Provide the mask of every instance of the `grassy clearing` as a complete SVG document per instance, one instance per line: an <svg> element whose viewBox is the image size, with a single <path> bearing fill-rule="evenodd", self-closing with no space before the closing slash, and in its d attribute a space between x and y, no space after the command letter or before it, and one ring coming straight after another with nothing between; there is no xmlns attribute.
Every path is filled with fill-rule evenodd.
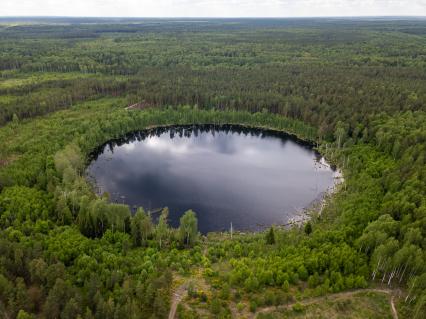
<svg viewBox="0 0 426 319"><path fill-rule="evenodd" d="M256 318L262 319L269 318L323 318L332 319L336 318L359 319L373 318L378 319L392 318L391 308L389 302L389 295L384 293L367 291L366 293L361 291L353 294L338 294L325 297L319 301L310 303L306 302L296 303L285 309L259 314Z"/></svg>
<svg viewBox="0 0 426 319"><path fill-rule="evenodd" d="M40 73L24 74L16 74L16 77L0 80L0 88L5 90L19 87L23 87L37 84L38 85L48 82L60 81L96 77L96 75L92 74L72 72L67 73L51 72L38 72Z"/></svg>

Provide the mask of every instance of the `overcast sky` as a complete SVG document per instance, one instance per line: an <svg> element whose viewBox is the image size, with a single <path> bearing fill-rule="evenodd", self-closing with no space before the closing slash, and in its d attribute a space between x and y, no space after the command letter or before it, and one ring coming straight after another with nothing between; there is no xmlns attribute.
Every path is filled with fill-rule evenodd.
<svg viewBox="0 0 426 319"><path fill-rule="evenodd" d="M0 16L98 16L121 17L125 16L138 17L286 17L309 16L334 16L391 15L407 15L426 16L426 0L0 0Z"/></svg>

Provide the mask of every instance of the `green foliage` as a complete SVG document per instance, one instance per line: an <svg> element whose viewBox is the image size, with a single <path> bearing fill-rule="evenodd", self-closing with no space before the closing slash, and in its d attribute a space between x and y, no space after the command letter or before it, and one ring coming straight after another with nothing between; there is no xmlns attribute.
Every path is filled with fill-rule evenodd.
<svg viewBox="0 0 426 319"><path fill-rule="evenodd" d="M14 126L15 126L19 124L19 120L18 116L14 113L12 117L12 122Z"/></svg>
<svg viewBox="0 0 426 319"><path fill-rule="evenodd" d="M0 195L0 224L2 228L6 228L10 226L20 226L26 222L35 222L38 220L47 220L51 218L52 204L48 195L41 191L32 188L17 186L5 188Z"/></svg>
<svg viewBox="0 0 426 319"><path fill-rule="evenodd" d="M257 290L259 286L259 282L255 276L253 275L251 275L245 280L244 285L245 289L250 292L256 291Z"/></svg>
<svg viewBox="0 0 426 319"><path fill-rule="evenodd" d="M249 306L250 312L254 312L252 313L256 312L257 308L257 305L255 301L250 301L250 305Z"/></svg>
<svg viewBox="0 0 426 319"><path fill-rule="evenodd" d="M296 303L292 306L292 310L295 312L303 312L304 308L302 304L298 303Z"/></svg>
<svg viewBox="0 0 426 319"><path fill-rule="evenodd" d="M17 319L32 319L36 317L28 313L23 310L20 310L17 316Z"/></svg>
<svg viewBox="0 0 426 319"><path fill-rule="evenodd" d="M196 214L191 210L187 210L180 219L179 233L180 239L183 245L188 246L193 246L195 243L197 239L198 235L198 222L196 216Z"/></svg>
<svg viewBox="0 0 426 319"><path fill-rule="evenodd" d="M153 232L153 227L151 217L149 214L146 214L143 208L139 208L131 221L131 231L133 242L135 246L140 246L146 244Z"/></svg>
<svg viewBox="0 0 426 319"><path fill-rule="evenodd" d="M305 225L304 230L307 235L310 235L312 232L312 225L310 221L308 221Z"/></svg>
<svg viewBox="0 0 426 319"><path fill-rule="evenodd" d="M275 244L275 234L273 226L272 228L271 226L265 237L266 241L266 242L268 245L272 245Z"/></svg>
<svg viewBox="0 0 426 319"><path fill-rule="evenodd" d="M55 167L58 172L63 176L67 168L79 172L83 169L84 162L83 161L83 157L81 153L80 148L76 145L70 144L65 147L65 149L56 153L54 159Z"/></svg>
<svg viewBox="0 0 426 319"><path fill-rule="evenodd" d="M167 207L162 210L162 211L157 225L155 229L155 235L161 249L163 245L163 242L167 240L170 236L170 231L168 227L167 220L169 212L168 208Z"/></svg>
<svg viewBox="0 0 426 319"><path fill-rule="evenodd" d="M242 300L250 300L250 312L262 306L290 302L293 295L318 295L369 286L370 280L407 288L405 304L410 317L421 318L425 310L426 143L426 94L423 20L386 21L272 20L202 23L145 22L112 24L102 23L26 25L0 28L0 142L0 310L7 318L161 318L167 316L172 286L172 271L187 274L201 266L207 282L214 291L211 299L203 292L197 298L214 317L231 317L227 306L231 298L242 309ZM285 131L307 141L317 142L320 152L344 171L345 183L333 199L325 201L321 214L302 227L288 230L272 228L265 233L234 234L231 241L226 235L200 241L195 213L186 212L177 231L167 225L168 210L164 209L156 225L141 207L132 218L127 205L109 203L108 196L96 196L83 175L89 154L98 146L128 132L155 126L193 123L206 124L237 124ZM197 318L197 312L180 307L179 314L182 318ZM297 317L305 309L299 302L292 307Z"/></svg>

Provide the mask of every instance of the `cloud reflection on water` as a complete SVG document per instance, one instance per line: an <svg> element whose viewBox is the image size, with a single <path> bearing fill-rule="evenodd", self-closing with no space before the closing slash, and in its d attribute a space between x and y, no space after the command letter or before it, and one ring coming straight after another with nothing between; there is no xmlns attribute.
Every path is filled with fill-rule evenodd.
<svg viewBox="0 0 426 319"><path fill-rule="evenodd" d="M102 152L88 169L102 189L109 192L114 199L124 200L119 196L125 196L125 202L131 205L143 206L147 209L168 206L170 210L170 223L177 227L179 218L184 211L191 208L197 212L201 231L205 232L215 230L227 229L232 221L235 229L253 229L259 224L286 223L298 209L305 207L320 194L333 184L333 173L331 169L318 169L314 162L318 154L288 137L280 137L267 134L244 134L236 130L207 131L203 130L173 132L174 129L157 132L151 136L135 139L121 145L106 146Z"/></svg>

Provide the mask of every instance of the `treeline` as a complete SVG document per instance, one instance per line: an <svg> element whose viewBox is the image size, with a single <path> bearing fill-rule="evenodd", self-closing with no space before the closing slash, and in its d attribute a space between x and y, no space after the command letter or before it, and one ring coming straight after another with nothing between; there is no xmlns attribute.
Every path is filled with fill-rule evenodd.
<svg viewBox="0 0 426 319"><path fill-rule="evenodd" d="M97 198L90 189L85 179L81 176L84 160L77 146L71 145L54 156L55 173L49 186L54 188L53 192L48 193L32 188L17 186L6 188L0 195L0 226L2 230L0 237L0 246L2 271L0 275L0 311L3 316L14 318L35 318L31 313L39 314L44 318L105 318L128 317L136 318L147 317L164 318L168 312L173 270L185 275L191 265L199 263L201 259L199 248L195 247L191 253L181 248L193 248L197 243L199 237L195 212L188 211L183 215L178 230L168 226L168 208L163 209L157 223L140 207L133 217L127 205L109 203L106 198Z"/></svg>
<svg viewBox="0 0 426 319"><path fill-rule="evenodd" d="M315 66L280 66L249 69L233 70L223 67L218 67L213 70L195 70L185 67L159 68L147 68L143 70L143 77L133 76L128 79L97 78L93 79L79 79L49 83L36 87L27 85L17 88L0 90L9 96L3 103L1 99L0 123L11 121L14 113L20 118L32 117L71 106L79 101L107 96L121 96L127 99L121 107L144 101L148 106L195 105L205 108L246 110L252 112L257 112L263 109L289 117L304 121L320 128L320 137L331 138L337 121L341 120L348 124L351 132L366 128L375 115L385 111L389 116L395 112L411 110L423 110L426 103L425 78L417 78L414 85L412 78L402 74L400 70L383 70L374 75L366 69L357 71L356 75L349 69L338 69ZM401 81L401 77L406 77L407 81Z"/></svg>
<svg viewBox="0 0 426 319"><path fill-rule="evenodd" d="M118 96L122 94L126 91L126 85L124 81L113 79L85 79L81 79L62 81L57 81L53 83L48 83L41 87L37 88L37 84L5 89L0 89L0 94L4 94L10 97L3 101L0 97L0 126L14 119L23 119L37 116L56 111L61 109L68 108L81 101L107 96Z"/></svg>
<svg viewBox="0 0 426 319"><path fill-rule="evenodd" d="M1 54L0 62L1 76L6 79L21 78L35 74L63 73L78 72L83 78L87 75L95 75L96 79L77 79L67 84L60 80L49 83L25 85L17 89L0 90L10 96L1 103L0 125L12 120L15 113L19 119L43 114L73 105L73 101L81 101L106 95L126 97L126 105L141 102L154 106L197 105L204 108L235 109L256 112L265 108L272 112L299 119L319 128L320 136L331 140L335 125L341 120L348 124L350 131L368 127L373 116L382 112L391 115L398 111L423 110L426 105L424 47L421 37L401 33L408 28L422 29L422 21L392 21L392 28L387 21L329 21L300 19L302 20L237 20L231 25L220 20L200 23L177 23L160 21L154 26L151 21L138 21L142 24L118 25L122 32L111 25L32 26L28 25L5 28L1 33L4 37L17 31L40 36L40 42L26 37L13 41L4 39L0 42ZM82 29L93 29L104 37L89 39L84 37L68 40L56 35ZM130 34L124 31L125 27L133 30ZM46 32L51 38L43 38Z"/></svg>
<svg viewBox="0 0 426 319"><path fill-rule="evenodd" d="M113 203L109 203L107 197L97 198L93 193L84 177L84 162L85 157L78 146L72 144L55 154L54 159L55 170L59 173L58 179L52 178L48 188L54 188L53 192L56 204L56 215L53 219L59 225L77 224L82 234L90 238L102 237L107 230L116 231L131 234L132 239L135 246L146 245L149 239L157 238L160 248L171 242L180 243L180 247L191 246L197 241L198 232L197 219L195 213L189 210L181 216L179 230L170 229L167 223L168 215L168 209L164 208L161 212L158 223L155 228L150 212L146 213L140 206L133 217L128 205ZM41 216L35 218L41 219Z"/></svg>
<svg viewBox="0 0 426 319"><path fill-rule="evenodd" d="M147 127L181 124L242 124L256 127L273 128L293 134L301 139L310 141L316 138L316 130L302 122L282 117L266 112L253 114L246 112L203 110L199 110L186 106L175 109L159 109L153 108L144 111L117 109L115 105L124 103L122 99L112 99L86 103L65 114L57 113L48 118L42 118L29 122L10 124L0 131L1 138L6 142L0 152L2 160L10 163L0 169L0 188L13 185L35 186L52 192L54 190L52 184L56 172L53 156L57 152L73 141L79 146L85 156L89 155L94 149L112 139L123 137L126 133L143 129ZM19 144L17 140L13 138L17 129L20 133L18 139L29 139ZM33 132L37 129L40 133L34 137ZM45 133L41 134L42 129Z"/></svg>

